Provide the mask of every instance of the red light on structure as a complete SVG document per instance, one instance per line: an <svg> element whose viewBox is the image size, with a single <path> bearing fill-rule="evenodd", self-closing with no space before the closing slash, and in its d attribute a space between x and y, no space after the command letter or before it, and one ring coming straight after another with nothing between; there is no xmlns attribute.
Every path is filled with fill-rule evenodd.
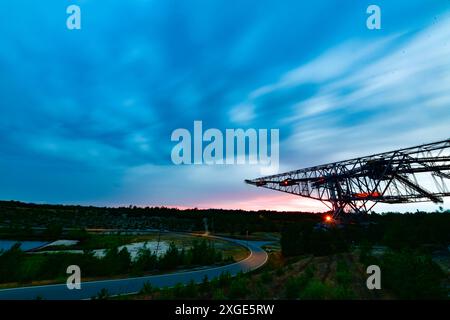
<svg viewBox="0 0 450 320"><path fill-rule="evenodd" d="M297 184L295 180L289 178L279 182L279 185L282 186L293 186Z"/></svg>
<svg viewBox="0 0 450 320"><path fill-rule="evenodd" d="M357 193L354 195L358 198L377 198L381 196L381 194L380 193L375 191L376 192L366 193Z"/></svg>
<svg viewBox="0 0 450 320"><path fill-rule="evenodd" d="M332 221L332 217L330 215L326 215L325 217L325 221L327 222L331 222Z"/></svg>

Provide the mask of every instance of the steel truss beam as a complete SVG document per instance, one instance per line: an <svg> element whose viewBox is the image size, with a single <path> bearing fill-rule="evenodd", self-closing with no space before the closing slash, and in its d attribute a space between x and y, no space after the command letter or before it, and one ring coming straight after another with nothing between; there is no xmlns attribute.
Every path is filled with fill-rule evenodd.
<svg viewBox="0 0 450 320"><path fill-rule="evenodd" d="M347 160L327 164L249 180L245 180L246 183L260 187L271 189L321 201L333 210L335 218L341 218L345 214L349 212L357 213L370 211L376 203L406 203L431 201L437 203L443 202L443 197L450 196L450 192L446 184L450 178L450 138L443 141Z"/></svg>

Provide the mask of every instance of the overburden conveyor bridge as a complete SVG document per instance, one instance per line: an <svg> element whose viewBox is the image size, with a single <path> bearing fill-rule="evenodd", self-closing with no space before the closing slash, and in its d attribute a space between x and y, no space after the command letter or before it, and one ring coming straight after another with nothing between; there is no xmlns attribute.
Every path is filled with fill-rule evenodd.
<svg viewBox="0 0 450 320"><path fill-rule="evenodd" d="M426 202L443 203L443 197L450 196L450 191L446 184L450 181L450 138L443 141L352 159L288 172L245 181L246 183L260 187L271 189L321 201L331 209L335 219L343 218L350 213L363 213L368 212L378 203L401 203Z"/></svg>

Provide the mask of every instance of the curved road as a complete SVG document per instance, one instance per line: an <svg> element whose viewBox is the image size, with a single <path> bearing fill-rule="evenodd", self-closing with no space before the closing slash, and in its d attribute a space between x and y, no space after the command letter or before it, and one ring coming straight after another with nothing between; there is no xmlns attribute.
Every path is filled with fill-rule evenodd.
<svg viewBox="0 0 450 320"><path fill-rule="evenodd" d="M218 237L214 238L233 242L248 248L251 254L245 259L238 262L218 267L209 268L200 270L179 272L175 273L131 278L82 282L80 290L69 290L65 284L26 287L6 289L0 290L0 300L32 300L38 297L49 300L69 300L88 299L98 294L101 289L105 288L110 295L114 295L136 293L143 287L144 283L149 282L155 287L169 287L174 286L178 283L187 284L192 280L197 283L200 283L206 275L210 279L217 277L224 272L228 272L232 275L242 272L248 272L256 269L264 265L268 258L268 254L260 247L270 242L266 241L249 241Z"/></svg>

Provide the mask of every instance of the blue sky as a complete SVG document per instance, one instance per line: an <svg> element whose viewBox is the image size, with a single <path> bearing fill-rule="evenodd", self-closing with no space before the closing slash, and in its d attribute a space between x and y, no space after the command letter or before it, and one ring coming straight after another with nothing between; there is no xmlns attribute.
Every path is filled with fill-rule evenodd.
<svg viewBox="0 0 450 320"><path fill-rule="evenodd" d="M0 2L0 198L34 202L106 205L165 205L169 206L296 210L322 208L313 202L245 185L242 180L259 176L259 168L252 166L174 166L170 160L172 131L178 128L192 129L194 120L201 120L206 128L280 128L280 170L289 170L448 138L450 116L450 1L349 1L252 1L136 0L132 1L56 0L16 0ZM66 27L66 7L72 4L80 5L82 14L82 30L69 31ZM368 30L366 26L368 4L378 4L382 11L382 30ZM428 203L424 208L436 208Z"/></svg>

